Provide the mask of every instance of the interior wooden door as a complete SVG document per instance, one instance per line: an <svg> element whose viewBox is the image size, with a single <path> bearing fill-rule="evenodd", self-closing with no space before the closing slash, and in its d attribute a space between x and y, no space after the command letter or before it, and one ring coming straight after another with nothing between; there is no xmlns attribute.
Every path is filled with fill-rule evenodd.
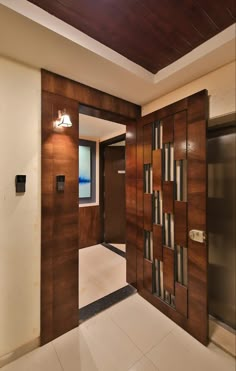
<svg viewBox="0 0 236 371"><path fill-rule="evenodd" d="M125 243L125 222L126 218L125 201L125 146L106 146L104 154L104 236L105 242L121 243Z"/></svg>
<svg viewBox="0 0 236 371"><path fill-rule="evenodd" d="M207 191L206 142L206 127L208 99L206 89L187 98L144 117L138 122L137 137L137 284L140 294L203 343L207 344L208 334L207 289L207 243L205 238L206 230L206 195Z"/></svg>

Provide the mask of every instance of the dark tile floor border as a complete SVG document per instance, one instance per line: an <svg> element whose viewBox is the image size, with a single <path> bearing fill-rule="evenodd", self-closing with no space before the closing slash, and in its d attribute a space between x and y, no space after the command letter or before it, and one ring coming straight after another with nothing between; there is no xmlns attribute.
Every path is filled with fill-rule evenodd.
<svg viewBox="0 0 236 371"><path fill-rule="evenodd" d="M115 304L127 298L137 292L137 291L133 286L129 285L126 286L98 300L79 309L79 322L80 324L85 321Z"/></svg>
<svg viewBox="0 0 236 371"><path fill-rule="evenodd" d="M107 248L117 254L124 258L126 258L126 253L112 245L108 243L103 242L102 244L101 242L101 245Z"/></svg>

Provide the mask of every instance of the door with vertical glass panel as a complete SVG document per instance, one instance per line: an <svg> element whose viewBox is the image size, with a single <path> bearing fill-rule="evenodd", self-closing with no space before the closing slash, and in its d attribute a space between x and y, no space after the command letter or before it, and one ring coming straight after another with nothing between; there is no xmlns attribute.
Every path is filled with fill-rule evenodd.
<svg viewBox="0 0 236 371"><path fill-rule="evenodd" d="M208 332L207 293L207 257L206 228L206 195L207 191L206 149L207 91L204 90L142 118L138 123L137 134L137 276L137 283L140 294L203 343L207 343Z"/></svg>

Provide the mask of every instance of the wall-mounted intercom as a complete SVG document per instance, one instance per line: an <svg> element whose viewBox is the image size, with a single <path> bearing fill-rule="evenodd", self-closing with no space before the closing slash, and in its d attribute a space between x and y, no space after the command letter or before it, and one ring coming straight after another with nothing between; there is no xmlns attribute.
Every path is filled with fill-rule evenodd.
<svg viewBox="0 0 236 371"><path fill-rule="evenodd" d="M56 188L58 192L64 192L65 182L65 175L57 175L56 178Z"/></svg>
<svg viewBox="0 0 236 371"><path fill-rule="evenodd" d="M16 189L16 193L24 193L26 190L26 175L16 175L15 180Z"/></svg>

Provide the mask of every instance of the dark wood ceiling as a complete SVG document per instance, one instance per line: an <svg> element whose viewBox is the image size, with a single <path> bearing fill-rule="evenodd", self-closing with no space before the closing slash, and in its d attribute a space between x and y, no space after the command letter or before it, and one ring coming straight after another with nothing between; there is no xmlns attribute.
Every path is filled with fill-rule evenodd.
<svg viewBox="0 0 236 371"><path fill-rule="evenodd" d="M235 0L27 0L43 9L107 46L153 73L167 66L234 23L236 19Z"/></svg>

